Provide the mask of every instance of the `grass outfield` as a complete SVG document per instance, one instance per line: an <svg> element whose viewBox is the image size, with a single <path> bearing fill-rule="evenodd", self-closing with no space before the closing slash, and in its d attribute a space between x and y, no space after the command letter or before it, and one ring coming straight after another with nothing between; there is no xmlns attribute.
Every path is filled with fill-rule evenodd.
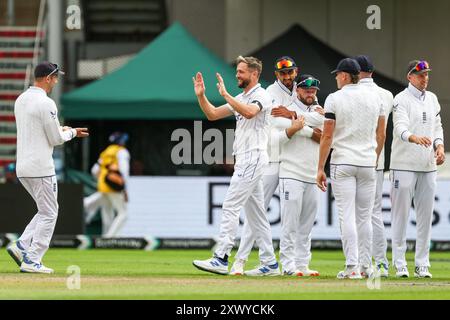
<svg viewBox="0 0 450 320"><path fill-rule="evenodd" d="M17 266L2 247L0 254L0 299L164 299L168 300L215 299L361 299L450 299L450 252L433 252L431 256L433 279L399 279L391 278L381 281L381 289L369 290L366 280L336 280L336 275L343 265L343 255L341 251L314 251L311 267L320 271L321 276L317 278L278 277L258 278L222 276L201 272L192 266L192 260L207 258L211 255L208 250L158 250L149 252L133 250L93 250L81 251L73 249L50 249L45 258L45 264L55 269L55 275L20 274ZM76 265L81 268L81 290L69 290L66 285L67 277L67 266ZM409 273L413 275L413 254L408 253ZM248 267L257 265L257 253L253 251Z"/></svg>

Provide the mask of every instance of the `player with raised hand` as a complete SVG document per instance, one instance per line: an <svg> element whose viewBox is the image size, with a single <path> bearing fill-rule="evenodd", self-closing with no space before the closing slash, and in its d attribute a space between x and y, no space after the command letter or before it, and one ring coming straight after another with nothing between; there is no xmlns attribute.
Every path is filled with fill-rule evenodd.
<svg viewBox="0 0 450 320"><path fill-rule="evenodd" d="M34 73L35 78L34 85L29 88L17 98L14 108L17 128L17 157L16 172L20 182L31 196L36 203L38 211L18 240L8 245L7 251L19 266L21 272L40 273L53 273L53 269L47 267L42 264L42 258L48 249L55 227L58 214L57 185L54 162L52 157L54 146L60 145L76 137L83 138L89 135L86 128L79 128L61 127L57 115L57 108L55 102L47 96L58 82L58 75L63 73L55 63L43 62L36 66Z"/></svg>
<svg viewBox="0 0 450 320"><path fill-rule="evenodd" d="M209 102L205 94L205 84L200 72L193 78L194 88L200 107L208 119L212 121L235 115L236 122L235 140L233 146L233 153L236 159L234 172L222 206L222 216L220 226L219 239L213 257L206 260L194 260L192 264L200 270L220 274L228 274L228 260L238 231L240 211L244 208L247 222L250 227L260 249L260 257L261 265L255 269L245 272L246 275L253 276L279 275L280 273L274 252L270 227L264 206L264 194L262 176L264 169L268 163L266 126L267 122L267 116L272 106L272 100L259 83L262 67L262 62L253 57L246 57L238 56L236 63L236 76L239 87L243 89L242 93L233 98L227 91L221 75L216 73L218 90L227 103L217 108Z"/></svg>

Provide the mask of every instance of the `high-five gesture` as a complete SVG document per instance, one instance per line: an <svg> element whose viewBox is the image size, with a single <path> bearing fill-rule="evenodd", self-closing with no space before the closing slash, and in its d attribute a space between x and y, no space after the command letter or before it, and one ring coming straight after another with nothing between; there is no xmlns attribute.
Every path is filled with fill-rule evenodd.
<svg viewBox="0 0 450 320"><path fill-rule="evenodd" d="M221 95L221 96L225 97L228 93L225 86L223 79L219 73L216 73L217 81L218 79L217 88L218 90Z"/></svg>
<svg viewBox="0 0 450 320"><path fill-rule="evenodd" d="M205 93L205 86L202 74L199 72L197 72L196 77L193 77L194 89L196 95L199 96L203 96Z"/></svg>

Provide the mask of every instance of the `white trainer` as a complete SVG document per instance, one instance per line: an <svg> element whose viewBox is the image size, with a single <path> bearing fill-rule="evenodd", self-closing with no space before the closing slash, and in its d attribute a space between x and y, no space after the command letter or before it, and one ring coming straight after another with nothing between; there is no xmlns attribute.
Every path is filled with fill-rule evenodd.
<svg viewBox="0 0 450 320"><path fill-rule="evenodd" d="M405 266L401 267L396 268L396 277L401 278L407 278L409 277L409 273L407 267Z"/></svg>
<svg viewBox="0 0 450 320"><path fill-rule="evenodd" d="M239 276L237 275L242 275L244 274L244 270L245 264L246 261L241 259L236 259L238 260L235 260L232 266L231 270L229 274Z"/></svg>
<svg viewBox="0 0 450 320"><path fill-rule="evenodd" d="M377 271L380 277L386 278L390 276L389 275L388 266L386 264L382 263L377 265Z"/></svg>
<svg viewBox="0 0 450 320"><path fill-rule="evenodd" d="M424 266L420 267L416 267L414 273L415 277L420 278L432 278L432 274L429 271L428 267L427 266Z"/></svg>
<svg viewBox="0 0 450 320"><path fill-rule="evenodd" d="M20 268L20 272L27 273L39 273L50 274L54 273L54 270L50 268L46 267L41 263L33 263L35 262L28 263L24 261L21 264Z"/></svg>
<svg viewBox="0 0 450 320"><path fill-rule="evenodd" d="M21 244L17 242L19 241L14 241L9 244L8 245L6 249L8 253L15 262L20 267L22 263L25 252L26 253L24 249L19 245Z"/></svg>
<svg viewBox="0 0 450 320"><path fill-rule="evenodd" d="M374 272L373 268L370 266L361 266L360 269L360 273L363 278L369 278L373 276Z"/></svg>
<svg viewBox="0 0 450 320"><path fill-rule="evenodd" d="M362 279L362 278L359 267L355 266L351 267L346 267L345 270L341 271L337 274L337 279L351 279L353 280Z"/></svg>
<svg viewBox="0 0 450 320"><path fill-rule="evenodd" d="M193 265L200 270L217 274L226 275L228 274L228 262L223 262L218 259L218 258L214 257L206 260L195 260L193 261Z"/></svg>
<svg viewBox="0 0 450 320"><path fill-rule="evenodd" d="M295 271L297 276L301 276L312 277L318 276L320 275L318 271L309 269L309 266L302 266L304 267L300 267Z"/></svg>
<svg viewBox="0 0 450 320"><path fill-rule="evenodd" d="M244 272L245 275L250 276L277 276L281 275L281 272L280 272L278 263L276 263L272 265L261 265L257 267L254 269L247 271Z"/></svg>

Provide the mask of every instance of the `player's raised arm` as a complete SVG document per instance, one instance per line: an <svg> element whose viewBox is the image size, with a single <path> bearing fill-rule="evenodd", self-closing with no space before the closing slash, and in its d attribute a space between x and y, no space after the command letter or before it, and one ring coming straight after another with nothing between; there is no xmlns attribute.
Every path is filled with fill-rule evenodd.
<svg viewBox="0 0 450 320"><path fill-rule="evenodd" d="M217 86L219 92L233 109L247 119L250 119L256 116L263 108L262 104L258 100L253 101L249 104L245 104L239 101L229 94L226 89L223 79L218 72L216 75L218 81Z"/></svg>
<svg viewBox="0 0 450 320"><path fill-rule="evenodd" d="M221 119L233 115L229 108L225 105L216 108L216 107L209 102L205 94L206 89L205 86L202 74L198 72L195 77L193 77L194 90L201 108L208 120L213 121Z"/></svg>

